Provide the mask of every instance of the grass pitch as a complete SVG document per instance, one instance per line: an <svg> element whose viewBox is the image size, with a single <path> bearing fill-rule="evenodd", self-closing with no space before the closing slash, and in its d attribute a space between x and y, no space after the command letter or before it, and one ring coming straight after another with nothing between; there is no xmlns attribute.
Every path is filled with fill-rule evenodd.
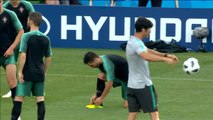
<svg viewBox="0 0 213 120"><path fill-rule="evenodd" d="M92 49L64 49L54 48L52 53L54 53L51 65L49 69L46 81L46 120L126 120L128 113L127 109L122 108L123 101L121 98L120 88L112 89L104 101L104 109L86 109L85 106L88 102L91 95L95 92L96 82L96 78L98 71L97 69L93 69L83 64L83 56L88 51L94 51L99 54L116 54L125 56L124 52L120 50ZM170 65L158 62L149 64L152 78L158 94L159 102L159 108L161 120L213 120L212 110L213 112L213 65L212 63L213 59L213 53L194 53L192 52L188 53L176 53L181 62L176 65ZM37 120L37 108L34 97L26 97L23 104L22 115L22 120ZM189 75L185 74L182 69L182 64L188 57L194 57L198 59L201 67L199 74ZM12 106L11 99L4 99L0 98L0 120L9 120ZM6 93L8 90L7 84L5 78L5 71L0 67L0 73L1 87L0 91L1 95ZM137 120L149 120L149 115L147 114L139 113Z"/></svg>

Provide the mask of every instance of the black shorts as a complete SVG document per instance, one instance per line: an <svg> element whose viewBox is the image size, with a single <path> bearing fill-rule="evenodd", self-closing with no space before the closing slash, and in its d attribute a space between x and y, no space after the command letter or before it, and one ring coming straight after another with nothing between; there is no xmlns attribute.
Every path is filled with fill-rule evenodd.
<svg viewBox="0 0 213 120"><path fill-rule="evenodd" d="M159 111L158 110L157 95L156 93L153 85L149 86L145 86L145 88L141 89L136 89L128 88L127 91L128 106L129 112L138 112L142 109L144 113L151 112Z"/></svg>

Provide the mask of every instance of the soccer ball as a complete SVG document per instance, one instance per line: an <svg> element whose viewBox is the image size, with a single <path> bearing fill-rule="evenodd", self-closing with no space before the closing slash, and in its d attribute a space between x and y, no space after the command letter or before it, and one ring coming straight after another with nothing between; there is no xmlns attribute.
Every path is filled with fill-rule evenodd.
<svg viewBox="0 0 213 120"><path fill-rule="evenodd" d="M186 72L188 74L193 74L199 72L200 68L200 66L197 59L195 58L188 58L185 62L184 60L183 67L184 72Z"/></svg>

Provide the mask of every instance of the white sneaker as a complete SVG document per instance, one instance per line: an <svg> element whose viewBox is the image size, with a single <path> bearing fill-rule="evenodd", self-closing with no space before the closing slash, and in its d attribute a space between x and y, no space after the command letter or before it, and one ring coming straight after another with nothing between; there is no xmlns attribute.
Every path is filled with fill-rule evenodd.
<svg viewBox="0 0 213 120"><path fill-rule="evenodd" d="M18 120L21 120L21 117L19 116Z"/></svg>
<svg viewBox="0 0 213 120"><path fill-rule="evenodd" d="M2 96L2 98L10 98L11 96L11 91L8 92L8 93Z"/></svg>

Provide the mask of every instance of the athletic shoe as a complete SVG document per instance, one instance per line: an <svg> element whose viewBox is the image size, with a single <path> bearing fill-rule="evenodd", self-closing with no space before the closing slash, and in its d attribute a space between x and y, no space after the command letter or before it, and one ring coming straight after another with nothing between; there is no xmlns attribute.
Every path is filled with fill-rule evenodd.
<svg viewBox="0 0 213 120"><path fill-rule="evenodd" d="M11 96L11 91L8 92L8 93L2 96L2 98L10 98Z"/></svg>

